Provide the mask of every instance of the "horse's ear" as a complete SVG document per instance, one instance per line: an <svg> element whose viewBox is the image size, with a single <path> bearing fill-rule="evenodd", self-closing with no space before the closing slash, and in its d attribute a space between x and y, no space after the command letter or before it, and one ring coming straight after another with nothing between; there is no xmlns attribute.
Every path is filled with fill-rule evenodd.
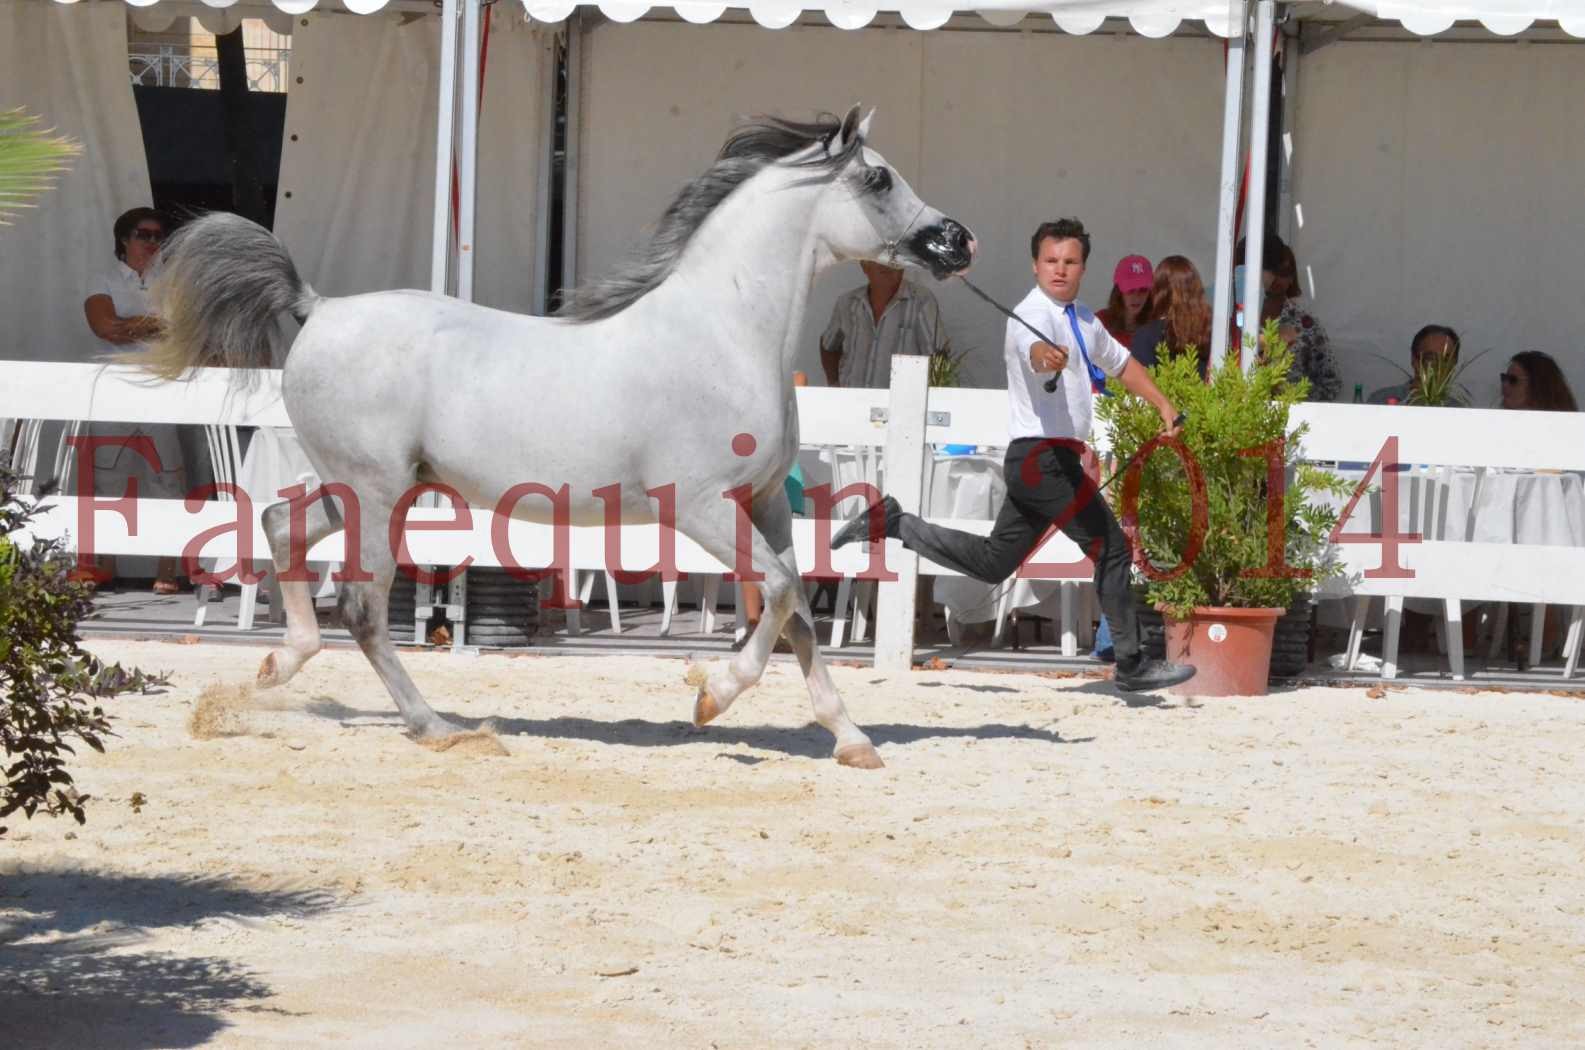
<svg viewBox="0 0 1585 1050"><path fill-rule="evenodd" d="M858 104L854 104L849 110L843 120L836 139L834 152L842 152L851 146L856 138L861 138L863 134L860 117L862 107Z"/></svg>
<svg viewBox="0 0 1585 1050"><path fill-rule="evenodd" d="M865 113L860 121L857 129L857 133L861 141L867 141L871 128L871 123L876 109L872 107Z"/></svg>

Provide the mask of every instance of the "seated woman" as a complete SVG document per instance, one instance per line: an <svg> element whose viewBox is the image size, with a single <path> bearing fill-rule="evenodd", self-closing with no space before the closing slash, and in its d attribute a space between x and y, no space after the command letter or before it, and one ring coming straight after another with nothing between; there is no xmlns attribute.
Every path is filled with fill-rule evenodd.
<svg viewBox="0 0 1585 1050"><path fill-rule="evenodd" d="M1550 355L1537 351L1525 351L1514 356L1501 376L1501 408L1546 411L1578 411L1577 402L1560 368Z"/></svg>
<svg viewBox="0 0 1585 1050"><path fill-rule="evenodd" d="M162 215L152 208L140 207L125 212L113 223L114 264L97 279L83 304L87 325L108 351L124 352L157 335L161 325L154 316L148 290L154 263L168 231ZM184 458L175 425L145 424L133 428L132 433L152 438L161 465L158 471L137 452L124 446L96 449L94 468L96 495L121 494L129 477L139 478L138 493L143 498L180 498L185 495ZM153 590L161 595L178 592L176 558L160 558ZM107 582L111 575L109 558L96 559L96 571L82 574L96 583ZM125 436L129 428L120 424L97 424L91 428L98 437Z"/></svg>
<svg viewBox="0 0 1585 1050"><path fill-rule="evenodd" d="M1096 313L1096 317L1113 337L1124 346L1130 346L1135 332L1149 317L1150 294L1153 282L1152 267L1147 257L1135 254L1123 258L1114 270L1114 282L1107 306Z"/></svg>
<svg viewBox="0 0 1585 1050"><path fill-rule="evenodd" d="M1193 351L1197 355L1202 378L1206 375L1210 353L1212 310L1206 299L1203 281L1192 263L1182 255L1171 255L1162 259L1155 269L1149 309L1152 320L1141 326L1131 342L1130 353L1140 364L1150 367L1158 363L1158 352L1163 348L1170 355Z"/></svg>
<svg viewBox="0 0 1585 1050"><path fill-rule="evenodd" d="M1272 237L1275 255L1269 250L1264 253L1263 280L1267 303L1262 313L1275 309L1280 337L1287 343L1293 356L1291 379L1308 378L1310 382L1308 401L1335 401L1341 391L1342 383L1325 328L1301 303L1302 291L1299 281L1296 258L1291 248L1279 238Z"/></svg>

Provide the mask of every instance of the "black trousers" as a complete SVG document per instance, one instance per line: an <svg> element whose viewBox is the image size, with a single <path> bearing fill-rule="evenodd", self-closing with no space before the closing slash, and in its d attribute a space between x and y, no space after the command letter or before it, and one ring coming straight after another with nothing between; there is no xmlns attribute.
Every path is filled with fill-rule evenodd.
<svg viewBox="0 0 1585 1050"><path fill-rule="evenodd" d="M1077 495L1086 488L1081 460L1076 448L1052 445L1049 439L1022 438L1011 442L1003 467L1008 497L988 537L932 524L908 513L899 520L898 533L906 548L985 583L1000 584L1016 571L1052 524L1064 518L1059 528L1093 560L1099 601L1109 623L1118 665L1129 669L1138 662L1141 652L1139 629L1130 583L1131 551L1112 511L1097 491L1079 508L1072 510Z"/></svg>

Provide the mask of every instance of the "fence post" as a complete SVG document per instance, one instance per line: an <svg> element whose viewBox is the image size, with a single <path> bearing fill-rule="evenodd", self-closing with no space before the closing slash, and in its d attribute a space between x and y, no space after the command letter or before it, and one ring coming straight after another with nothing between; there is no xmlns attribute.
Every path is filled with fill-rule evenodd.
<svg viewBox="0 0 1585 1050"><path fill-rule="evenodd" d="M891 361L891 379L883 476L884 488L907 512L920 513L922 505L929 357L924 355L896 355ZM881 582L878 587L874 666L880 671L905 671L912 668L919 556L904 549L899 540L887 540L886 566L899 576L895 581Z"/></svg>

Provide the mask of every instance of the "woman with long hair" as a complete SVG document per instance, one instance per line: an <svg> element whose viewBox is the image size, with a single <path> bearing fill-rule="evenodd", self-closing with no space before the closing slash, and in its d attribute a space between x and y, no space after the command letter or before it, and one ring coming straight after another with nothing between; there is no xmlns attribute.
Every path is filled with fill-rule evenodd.
<svg viewBox="0 0 1585 1050"><path fill-rule="evenodd" d="M1135 332L1150 318L1150 295L1153 283L1150 260L1142 255L1132 254L1123 258L1114 269L1114 281L1107 306L1096 313L1096 317L1117 342L1130 347Z"/></svg>
<svg viewBox="0 0 1585 1050"><path fill-rule="evenodd" d="M1310 384L1308 401L1335 401L1342 388L1342 383L1324 326L1301 303L1302 291L1295 254L1289 246L1279 238L1273 237L1264 260L1262 276L1266 297L1262 318L1275 311L1281 338L1287 343L1293 358L1290 379L1307 378Z"/></svg>
<svg viewBox="0 0 1585 1050"><path fill-rule="evenodd" d="M1147 367L1154 365L1162 357L1193 351L1197 355L1202 376L1206 374L1210 354L1212 310L1206 299L1204 284L1194 265L1183 255L1171 255L1162 259L1155 270L1149 308L1151 320L1139 329L1130 346L1131 355Z"/></svg>
<svg viewBox="0 0 1585 1050"><path fill-rule="evenodd" d="M1501 376L1502 408L1544 411L1578 411L1577 402L1557 362L1548 354L1537 351L1524 351L1514 356Z"/></svg>

